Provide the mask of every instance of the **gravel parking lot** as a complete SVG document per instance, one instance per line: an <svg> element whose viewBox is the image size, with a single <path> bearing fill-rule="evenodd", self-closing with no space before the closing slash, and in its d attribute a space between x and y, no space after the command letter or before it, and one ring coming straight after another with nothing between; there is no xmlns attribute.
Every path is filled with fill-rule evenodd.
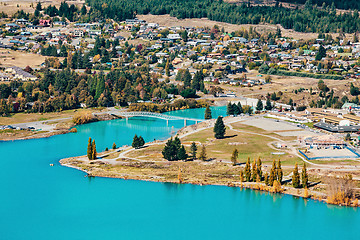
<svg viewBox="0 0 360 240"><path fill-rule="evenodd" d="M260 118L256 119L252 118L253 119L246 120L241 123L252 126L263 129L269 131L286 131L303 130L302 128L295 126L297 125L292 125L292 124L280 121L277 121L273 119L264 118Z"/></svg>

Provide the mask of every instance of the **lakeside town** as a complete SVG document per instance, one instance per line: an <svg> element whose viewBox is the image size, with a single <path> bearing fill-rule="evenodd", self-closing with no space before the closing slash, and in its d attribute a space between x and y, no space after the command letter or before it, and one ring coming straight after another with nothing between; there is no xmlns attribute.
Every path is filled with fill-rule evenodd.
<svg viewBox="0 0 360 240"><path fill-rule="evenodd" d="M179 131L178 136L185 139L181 149L184 162L167 161L161 147L169 142L142 143L141 147L116 146L98 155L65 160L64 164L84 170L91 176L99 176L199 184L218 184L247 187L263 190L288 193L293 195L318 199L335 204L358 206L359 189L360 125L359 84L357 80L360 75L360 44L358 34L339 34L321 33L315 38L298 39L285 36L282 27L278 26L272 31L261 31L252 26L232 31L227 30L218 23L210 27L188 26L162 26L155 22L148 22L140 16L122 21L107 19L96 21L84 21L91 8L85 5L80 8L63 1L60 7L36 5L34 14L17 11L13 16L1 15L0 24L0 97L0 113L3 117L0 123L0 136L2 140L26 139L78 131L73 126L90 122L124 118L124 112L156 112L160 114L175 110L206 108L210 106L227 106L224 129L235 134L233 138L214 137L210 131L215 125L214 119L188 126ZM254 177L241 177L247 158L264 160L254 164L257 172L263 166L270 176L273 159L280 159L286 179L273 176L271 183L261 184L268 178L258 174ZM310 182L293 184L294 166L308 166ZM195 173L189 170L191 145L196 142L198 148L203 147L208 149L204 157L191 156ZM326 190L331 184L321 179L326 176L342 179L328 197ZM213 159L214 169L208 169L208 175L199 177L197 170L203 170L209 159ZM170 173L154 172L157 165L171 164ZM149 173L143 175L126 167L135 167L134 161ZM211 171L231 171L233 174L216 176ZM263 131L266 141L250 138L247 134L260 137ZM188 169L188 177L180 169ZM223 146L225 151L219 150L218 146Z"/></svg>

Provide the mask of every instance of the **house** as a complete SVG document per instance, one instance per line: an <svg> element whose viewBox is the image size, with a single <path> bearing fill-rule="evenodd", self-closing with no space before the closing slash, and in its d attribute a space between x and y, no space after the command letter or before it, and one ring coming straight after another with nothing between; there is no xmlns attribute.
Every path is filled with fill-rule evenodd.
<svg viewBox="0 0 360 240"><path fill-rule="evenodd" d="M14 21L18 24L25 25L29 24L29 21L25 19L17 19Z"/></svg>
<svg viewBox="0 0 360 240"><path fill-rule="evenodd" d="M79 29L75 29L72 33L73 36L76 37L83 37L84 35L84 31Z"/></svg>
<svg viewBox="0 0 360 240"><path fill-rule="evenodd" d="M171 40L171 41L175 41L181 39L180 35L178 34L168 34L167 38Z"/></svg>
<svg viewBox="0 0 360 240"><path fill-rule="evenodd" d="M39 21L39 25L45 27L49 27L51 23L51 20L41 19Z"/></svg>
<svg viewBox="0 0 360 240"><path fill-rule="evenodd" d="M133 18L135 19L127 19L125 20L126 24L132 24L130 25L139 24L145 24L146 22L145 20L141 20L137 18Z"/></svg>
<svg viewBox="0 0 360 240"><path fill-rule="evenodd" d="M5 74L0 72L0 81L9 81L10 80L9 76L8 76Z"/></svg>
<svg viewBox="0 0 360 240"><path fill-rule="evenodd" d="M14 66L6 69L5 70L6 73L11 74L14 79L18 79L24 81L33 81L37 80L37 77L25 71L18 67Z"/></svg>
<svg viewBox="0 0 360 240"><path fill-rule="evenodd" d="M67 22L61 21L58 21L54 22L54 25L63 26L63 27L67 26Z"/></svg>

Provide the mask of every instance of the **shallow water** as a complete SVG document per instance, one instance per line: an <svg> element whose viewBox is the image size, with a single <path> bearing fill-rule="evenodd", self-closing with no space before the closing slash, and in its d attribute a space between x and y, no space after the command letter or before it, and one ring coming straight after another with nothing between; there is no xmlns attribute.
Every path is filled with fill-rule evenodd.
<svg viewBox="0 0 360 240"><path fill-rule="evenodd" d="M86 154L88 136L94 138L99 151L111 146L114 141L118 146L130 144L135 133L144 137L145 141L156 139L165 139L183 126L184 121L170 121L168 127L165 120L142 118L133 118L128 120L116 120L93 123L77 127L77 133L56 136L48 138L8 142L0 142L1 161L0 172L0 240L17 239L158 239L240 239L248 238L255 239L314 239L314 235L319 239L360 239L359 227L360 221L360 214L357 209L331 206L322 203L295 198L290 196L274 195L255 191L219 186L200 186L145 182L141 181L100 178L86 178L84 172L60 166L58 162L61 158ZM188 116L194 118L203 118L204 108L166 113L178 116ZM225 108L213 108L213 116L225 115ZM54 163L55 167L50 167L49 163Z"/></svg>

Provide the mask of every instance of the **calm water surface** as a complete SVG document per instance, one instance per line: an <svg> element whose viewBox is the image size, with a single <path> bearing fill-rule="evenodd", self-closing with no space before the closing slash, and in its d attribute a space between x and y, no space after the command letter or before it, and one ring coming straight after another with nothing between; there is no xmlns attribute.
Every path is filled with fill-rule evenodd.
<svg viewBox="0 0 360 240"><path fill-rule="evenodd" d="M288 196L273 195L254 191L218 186L200 186L145 182L139 181L101 178L86 178L83 172L58 165L60 158L86 154L88 136L95 139L99 150L111 147L114 141L118 146L131 143L134 134L142 135L146 141L168 138L172 131L176 131L184 125L183 121L171 121L168 128L163 120L139 118L127 120L116 120L89 124L78 127L78 133L55 136L50 138L8 142L0 142L1 161L0 172L0 240L22 239L150 239L314 239L316 235L318 239L359 239L360 212L355 209L330 206L312 201L306 201ZM203 118L204 109L196 109L166 113L178 116L188 116L194 118ZM213 108L213 116L225 115L225 108ZM55 167L50 167L49 163L54 163Z"/></svg>

